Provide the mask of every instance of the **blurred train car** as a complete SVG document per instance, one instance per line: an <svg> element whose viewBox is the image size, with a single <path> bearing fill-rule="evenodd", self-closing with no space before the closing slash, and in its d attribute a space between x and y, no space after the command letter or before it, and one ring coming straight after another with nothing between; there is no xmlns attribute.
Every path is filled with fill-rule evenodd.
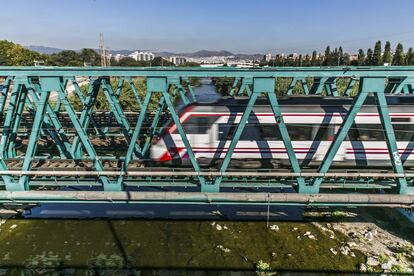
<svg viewBox="0 0 414 276"><path fill-rule="evenodd" d="M292 96L279 99L281 110L291 139L295 154L303 167L319 166L324 157L352 103L353 98L315 97L308 97ZM248 98L223 98L213 104L203 104L195 103L187 106L179 112L180 121L195 155L199 163L204 166L217 166L224 158L230 145L233 136L248 102ZM291 166L275 118L268 100L259 98L255 105L232 156L231 166L243 168L260 167L276 167ZM390 166L389 155L384 133L374 98L368 97L365 104L360 110L346 138L341 145L334 159L333 166L348 167L381 167ZM387 100L392 123L398 143L399 155L406 166L414 166L414 157L412 153L414 148L414 97L409 95L402 96L388 96ZM191 163L185 146L175 124L171 120L153 141L150 154L151 160L158 164L187 165Z"/></svg>

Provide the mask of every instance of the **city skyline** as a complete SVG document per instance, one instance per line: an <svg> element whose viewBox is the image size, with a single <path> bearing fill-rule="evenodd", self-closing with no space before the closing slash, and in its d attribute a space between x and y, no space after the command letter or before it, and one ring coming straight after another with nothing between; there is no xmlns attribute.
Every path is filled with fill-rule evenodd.
<svg viewBox="0 0 414 276"><path fill-rule="evenodd" d="M360 1L352 0L346 2L321 0L308 1L302 0L292 0L287 4L282 2L263 0L256 3L230 0L224 1L213 0L206 3L196 3L186 0L170 2L159 0L149 2L125 0L114 2L106 0L70 1L58 1L44 0L39 3L18 0L8 3L6 11L0 14L0 38L26 45L37 45L67 49L97 48L100 31L105 34L106 46L113 50L124 50L147 49L152 51L191 52L204 49L211 50L226 50L236 53L309 53L313 50L322 51L328 44L332 47L341 46L348 52L356 52L358 48L370 48L376 40L390 40L394 46L399 41L410 47L414 42L414 28L410 29L410 11L414 6L414 2L406 0L391 1L379 0ZM13 16L8 10L19 10L20 16Z"/></svg>

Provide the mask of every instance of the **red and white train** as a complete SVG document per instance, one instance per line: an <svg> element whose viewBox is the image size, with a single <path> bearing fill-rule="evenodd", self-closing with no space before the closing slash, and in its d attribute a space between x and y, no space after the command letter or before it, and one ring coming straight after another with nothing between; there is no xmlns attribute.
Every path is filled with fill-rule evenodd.
<svg viewBox="0 0 414 276"><path fill-rule="evenodd" d="M296 156L303 167L316 166L322 161L352 102L353 98L315 97L304 97L292 96L279 99L281 109L292 143ZM229 99L221 99L213 104L205 104L195 103L187 106L179 112L179 117L197 160L202 166L215 166L225 157L235 130L245 109L248 99L244 98ZM267 99L258 99L232 156L232 165L239 167L261 167L265 166L278 167L290 164L286 150L276 124L275 118ZM334 159L333 166L351 167L383 167L391 165L383 128L373 97L368 97L366 102L358 114L345 140L341 145ZM414 166L414 157L412 153L414 148L414 97L409 95L402 96L388 96L389 112L398 143L399 155L405 166ZM189 158L186 149L174 123L170 121L154 141L150 152L152 161L158 163L182 165L189 164Z"/></svg>

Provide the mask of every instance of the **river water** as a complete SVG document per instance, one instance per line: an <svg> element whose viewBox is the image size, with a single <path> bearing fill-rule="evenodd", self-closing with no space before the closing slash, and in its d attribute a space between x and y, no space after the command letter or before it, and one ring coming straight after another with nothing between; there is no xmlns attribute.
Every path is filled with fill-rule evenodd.
<svg viewBox="0 0 414 276"><path fill-rule="evenodd" d="M356 251L354 257L331 254L331 249L339 250L346 238L338 234L334 239L314 225L304 220L302 215L303 209L298 207L236 206L128 204L122 205L98 204L46 204L26 210L21 216L1 221L0 230L0 275L182 275L184 271L196 275L205 275L207 270L213 275L253 275L257 264L261 261L269 264L271 268L280 271L308 272L325 271L358 271L358 264L363 262L364 256ZM202 85L194 89L200 102L214 102L218 97L210 80L202 78ZM316 239L308 238L310 232Z"/></svg>

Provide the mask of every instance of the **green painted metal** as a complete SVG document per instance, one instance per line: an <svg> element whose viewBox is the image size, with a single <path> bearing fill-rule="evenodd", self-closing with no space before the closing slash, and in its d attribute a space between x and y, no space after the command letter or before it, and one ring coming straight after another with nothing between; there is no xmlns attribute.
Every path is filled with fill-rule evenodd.
<svg viewBox="0 0 414 276"><path fill-rule="evenodd" d="M250 87L251 87L253 83L253 79L251 78L245 77L243 78L241 83L240 88L237 94L239 96L243 96L245 93L247 96L251 96L252 92Z"/></svg>
<svg viewBox="0 0 414 276"><path fill-rule="evenodd" d="M81 113L80 119L79 121L80 125L79 127L83 129L87 129L89 125L92 110L96 102L100 86L100 79L92 79L89 87L88 92L84 100L84 107ZM73 143L71 149L71 154L79 159L83 157L83 153L81 149L80 144L81 136L74 137ZM67 110L68 114L73 118L76 117L77 120L76 114L72 113L71 111ZM65 91L62 92L65 93ZM61 100L62 102L62 97Z"/></svg>
<svg viewBox="0 0 414 276"><path fill-rule="evenodd" d="M24 171L30 170L32 164L32 160L35 154L36 149L38 141L38 137L42 126L46 109L47 102L49 98L50 93L52 90L52 86L51 82L54 82L48 78L41 78L41 81L44 81L44 90L40 97L40 98L37 102L37 108L33 124L29 141L24 160L22 168L23 172ZM29 185L28 176L22 176L19 181L19 184L15 186L17 190L29 190Z"/></svg>
<svg viewBox="0 0 414 276"><path fill-rule="evenodd" d="M273 79L267 79L267 87L263 88L267 95L269 99L275 118L275 120L278 126L279 131L282 137L284 145L287 151L292 168L293 173L301 173L301 169L300 167L294 151L290 137L283 119L283 116L279 105L274 91L274 83ZM298 190L302 189L305 185L305 181L303 177L297 177L297 183L299 187ZM259 88L254 87L254 91L260 91ZM256 85L256 81L255 84Z"/></svg>
<svg viewBox="0 0 414 276"><path fill-rule="evenodd" d="M358 81L354 78L350 78L350 79L347 86L346 90L344 92L343 96L351 96L351 94L357 82Z"/></svg>
<svg viewBox="0 0 414 276"><path fill-rule="evenodd" d="M77 137L79 137L80 141L84 147L89 156L94 163L94 165L97 171L104 171L104 168L102 164L95 151L91 142L88 138L84 128L82 127L81 123L71 105L69 102L67 95L64 90L64 89L56 79L55 82L55 89L58 93L61 101L68 113L77 133ZM114 183L109 180L107 176L101 176L100 179L103 185L103 189L106 191L118 191L122 189L121 185L118 183Z"/></svg>
<svg viewBox="0 0 414 276"><path fill-rule="evenodd" d="M4 158L8 158L8 153L7 151L9 141L10 143L10 138L12 131L13 124L14 118L18 103L18 101L21 91L23 88L23 83L24 79L20 77L15 79L12 91L9 100L6 116L4 120L3 127L3 131L0 142L0 153Z"/></svg>
<svg viewBox="0 0 414 276"><path fill-rule="evenodd" d="M376 100L381 122L384 128L385 132L386 141L390 157L394 172L399 174L403 174L404 170L401 158L399 152L395 135L388 109L386 98L384 93L380 93L382 92L385 86L385 79L375 79L376 88L373 83L369 88L373 89ZM404 178L397 178L398 188L400 194L407 194L407 180ZM370 81L373 82L373 80Z"/></svg>
<svg viewBox="0 0 414 276"><path fill-rule="evenodd" d="M70 145L69 139L66 134L59 120L55 111L51 106L50 103L46 103L46 113L44 117L44 124L46 127L46 131L52 138L56 143L56 145L60 153L61 158L74 158L70 151L71 143ZM25 84L29 92L30 97L36 102L40 100L40 95L42 94L42 90L39 84L34 84L28 81ZM25 103L31 105L30 108L35 112L35 108L33 104L31 104L31 99ZM59 101L60 103L60 99L58 96Z"/></svg>
<svg viewBox="0 0 414 276"><path fill-rule="evenodd" d="M236 92L239 88L239 83L241 82L241 78L234 78L234 80L233 84L229 93L230 96L235 96Z"/></svg>
<svg viewBox="0 0 414 276"><path fill-rule="evenodd" d="M28 91L27 87L23 84L22 83L20 92L18 96L18 99L16 111L14 115L14 119L12 123L12 128L9 139L9 143L7 145L7 156L11 158L16 157L16 151L15 146L19 128L20 122L22 115L23 109L27 100Z"/></svg>
<svg viewBox="0 0 414 276"><path fill-rule="evenodd" d="M287 92L287 95L291 95L293 94L293 90L298 82L300 83L301 87L303 90L305 95L307 95L309 94L309 90L308 85L306 79L307 78L302 78L294 77L289 85Z"/></svg>
<svg viewBox="0 0 414 276"><path fill-rule="evenodd" d="M181 81L184 82L187 87L189 94L191 97L193 102L197 101L196 96L194 92L189 78L187 77L181 77Z"/></svg>
<svg viewBox="0 0 414 276"><path fill-rule="evenodd" d="M42 183L57 187L65 186L99 185L105 193L125 190L125 186L132 187L144 186L155 187L198 187L200 192L210 193L221 192L229 188L278 188L293 187L301 194L325 193L327 188L352 189L365 192L369 189L381 190L398 195L414 194L414 176L404 170L387 106L385 94L413 94L414 67L358 67L260 68L239 69L235 68L77 68L0 67L0 76L6 76L0 96L0 109L2 116L2 135L0 141L0 186L4 184L7 191L35 190ZM354 101L319 168L315 172L321 175L307 176L297 159L278 102L274 87L280 78L290 78L291 82L284 95L291 95L294 87L299 82L305 95L324 95L340 97L337 86L338 79L348 80L343 96L353 96L355 86L359 85ZM249 100L235 131L228 150L218 169L219 175L205 175L206 169L201 167L188 138L175 102L187 105L195 101L196 97L189 79L199 77L217 77L235 78L230 91L231 96L248 96ZM382 179L366 176L344 177L328 176L334 159L340 146L354 122L355 117L370 92L374 94L384 132L394 175ZM240 176L228 175L233 153L248 121L257 99L266 95L272 108L277 124L274 131L279 131L289 158L292 176L268 176L264 173ZM182 140L194 174L171 173L167 176L145 175L137 176L132 168L134 164L148 160L152 140L162 127L166 117L173 121ZM48 138L54 142L60 154L50 154L50 158L79 162L92 162L95 175L90 177L78 176L65 178L60 176L35 178L28 174L14 175L8 165L12 157L23 162L19 170L31 172L33 163L39 158L49 158L36 154L38 140ZM128 148L123 156L99 156L92 140L98 137L109 138L110 128L109 123L113 117L120 129L118 134L128 142ZM139 106L133 124L128 120L119 100L125 85L129 85ZM24 158L17 155L16 140L21 131L25 110L29 110L33 120ZM93 116L99 90L103 92L109 104L108 127L99 127ZM79 116L69 98L67 89L69 84L73 85L73 95L78 97L83 106ZM104 160L117 160L120 164L119 175L110 175ZM139 91L134 82L135 77L146 78L146 91ZM90 80L85 96L77 82L80 76ZM61 115L69 116L72 132L68 135ZM59 97L52 101L49 96L55 90ZM118 80L115 88L110 84ZM58 201L67 201L62 196ZM309 80L313 85L308 87Z"/></svg>

